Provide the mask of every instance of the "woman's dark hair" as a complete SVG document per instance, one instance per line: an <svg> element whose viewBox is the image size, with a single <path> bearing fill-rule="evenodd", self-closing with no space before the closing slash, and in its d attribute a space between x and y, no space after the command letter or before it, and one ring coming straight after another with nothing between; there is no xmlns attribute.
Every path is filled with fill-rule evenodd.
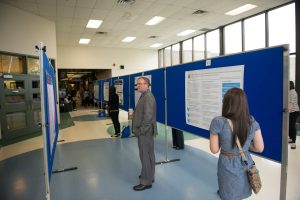
<svg viewBox="0 0 300 200"><path fill-rule="evenodd" d="M290 81L290 90L295 89L295 86L293 81Z"/></svg>
<svg viewBox="0 0 300 200"><path fill-rule="evenodd" d="M230 88L232 89L228 90L224 96L223 101L222 116L231 120L232 121L233 129L233 135L232 146L233 148L236 144L236 137L238 137L242 146L245 144L248 135L248 131L250 124L251 119L250 117L247 99L246 95L241 88Z"/></svg>
<svg viewBox="0 0 300 200"><path fill-rule="evenodd" d="M109 93L112 94L116 93L116 89L115 86L109 86Z"/></svg>

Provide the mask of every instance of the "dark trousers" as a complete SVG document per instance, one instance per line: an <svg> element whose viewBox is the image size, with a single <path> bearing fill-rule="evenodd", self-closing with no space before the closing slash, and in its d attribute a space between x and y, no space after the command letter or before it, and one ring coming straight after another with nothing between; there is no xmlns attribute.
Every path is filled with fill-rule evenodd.
<svg viewBox="0 0 300 200"><path fill-rule="evenodd" d="M172 134L173 144L173 148L180 149L184 149L184 140L183 131L172 128Z"/></svg>
<svg viewBox="0 0 300 200"><path fill-rule="evenodd" d="M110 114L110 116L112 120L114 126L115 132L115 134L120 134L120 130L119 115L119 111L111 111Z"/></svg>
<svg viewBox="0 0 300 200"><path fill-rule="evenodd" d="M296 129L296 121L299 113L297 110L296 112L292 112L290 113L289 122L289 137L292 141L292 143L295 143L296 141L297 130Z"/></svg>

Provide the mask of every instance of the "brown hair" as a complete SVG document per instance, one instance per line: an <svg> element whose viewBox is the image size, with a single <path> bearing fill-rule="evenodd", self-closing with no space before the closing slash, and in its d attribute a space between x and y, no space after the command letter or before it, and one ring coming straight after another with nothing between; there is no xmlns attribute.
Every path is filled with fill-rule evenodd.
<svg viewBox="0 0 300 200"><path fill-rule="evenodd" d="M248 135L248 131L250 124L250 117L247 99L246 95L241 88L230 88L232 89L228 90L224 96L223 101L222 116L231 120L233 125L233 135L232 146L233 148L236 144L236 137L238 137L242 146L245 144Z"/></svg>

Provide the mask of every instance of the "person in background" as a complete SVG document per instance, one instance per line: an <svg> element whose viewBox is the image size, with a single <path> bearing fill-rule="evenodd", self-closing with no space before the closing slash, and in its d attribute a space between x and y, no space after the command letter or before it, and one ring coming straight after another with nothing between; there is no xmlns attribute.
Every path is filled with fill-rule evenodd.
<svg viewBox="0 0 300 200"><path fill-rule="evenodd" d="M84 107L88 106L88 105L89 101L88 103L89 99L89 94L88 90L84 90L83 95L83 105Z"/></svg>
<svg viewBox="0 0 300 200"><path fill-rule="evenodd" d="M245 93L240 88L232 88L226 92L223 99L222 116L218 116L213 119L210 125L210 151L215 154L221 150L218 161L218 168L217 172L219 189L218 192L222 200L240 200L251 196L252 190L247 175L247 169L251 167L254 163L249 152L249 150L256 152L262 152L264 148L264 144L259 124L249 112L247 100ZM238 148L236 142L237 138L240 142L243 150L248 162L248 166L243 162ZM232 126L231 128L230 122Z"/></svg>
<svg viewBox="0 0 300 200"><path fill-rule="evenodd" d="M109 100L108 104L110 116L114 126L115 132L115 134L110 137L119 137L120 135L120 131L119 114L119 97L116 93L116 88L114 86L110 86L109 89Z"/></svg>
<svg viewBox="0 0 300 200"><path fill-rule="evenodd" d="M137 81L137 89L141 94L140 98L137 104L133 113L132 126L132 130L133 134L137 137L138 141L139 154L141 162L142 167L140 177L139 175L140 183L134 186L133 189L136 191L140 191L151 188L154 181L155 167L154 139L157 134L156 113L156 102L155 98L149 89L150 85L150 80L146 77L139 77Z"/></svg>
<svg viewBox="0 0 300 200"><path fill-rule="evenodd" d="M290 115L289 120L289 143L291 143L291 149L296 149L296 137L297 133L296 128L296 122L299 112L298 97L297 93L295 89L295 86L293 81L290 81L289 101L289 111Z"/></svg>

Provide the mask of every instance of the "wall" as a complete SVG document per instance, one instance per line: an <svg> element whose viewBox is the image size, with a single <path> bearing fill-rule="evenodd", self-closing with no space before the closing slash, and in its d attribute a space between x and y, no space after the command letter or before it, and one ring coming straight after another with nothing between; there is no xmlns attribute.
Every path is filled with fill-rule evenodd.
<svg viewBox="0 0 300 200"><path fill-rule="evenodd" d="M57 64L58 68L62 68L85 69L83 68L92 69L112 69L112 76L118 76L130 74L138 72L146 71L158 68L158 55L156 50L127 49L125 48L101 48L85 46L80 47L62 46L58 46L57 50L58 52ZM124 65L124 69L120 69L120 65ZM115 66L112 65L115 64Z"/></svg>
<svg viewBox="0 0 300 200"><path fill-rule="evenodd" d="M10 6L6 4L0 3L0 51L31 55L39 56L35 49L35 47L41 40L47 48L47 53L48 57L55 59L57 54L56 45L56 34L55 23L40 17Z"/></svg>

